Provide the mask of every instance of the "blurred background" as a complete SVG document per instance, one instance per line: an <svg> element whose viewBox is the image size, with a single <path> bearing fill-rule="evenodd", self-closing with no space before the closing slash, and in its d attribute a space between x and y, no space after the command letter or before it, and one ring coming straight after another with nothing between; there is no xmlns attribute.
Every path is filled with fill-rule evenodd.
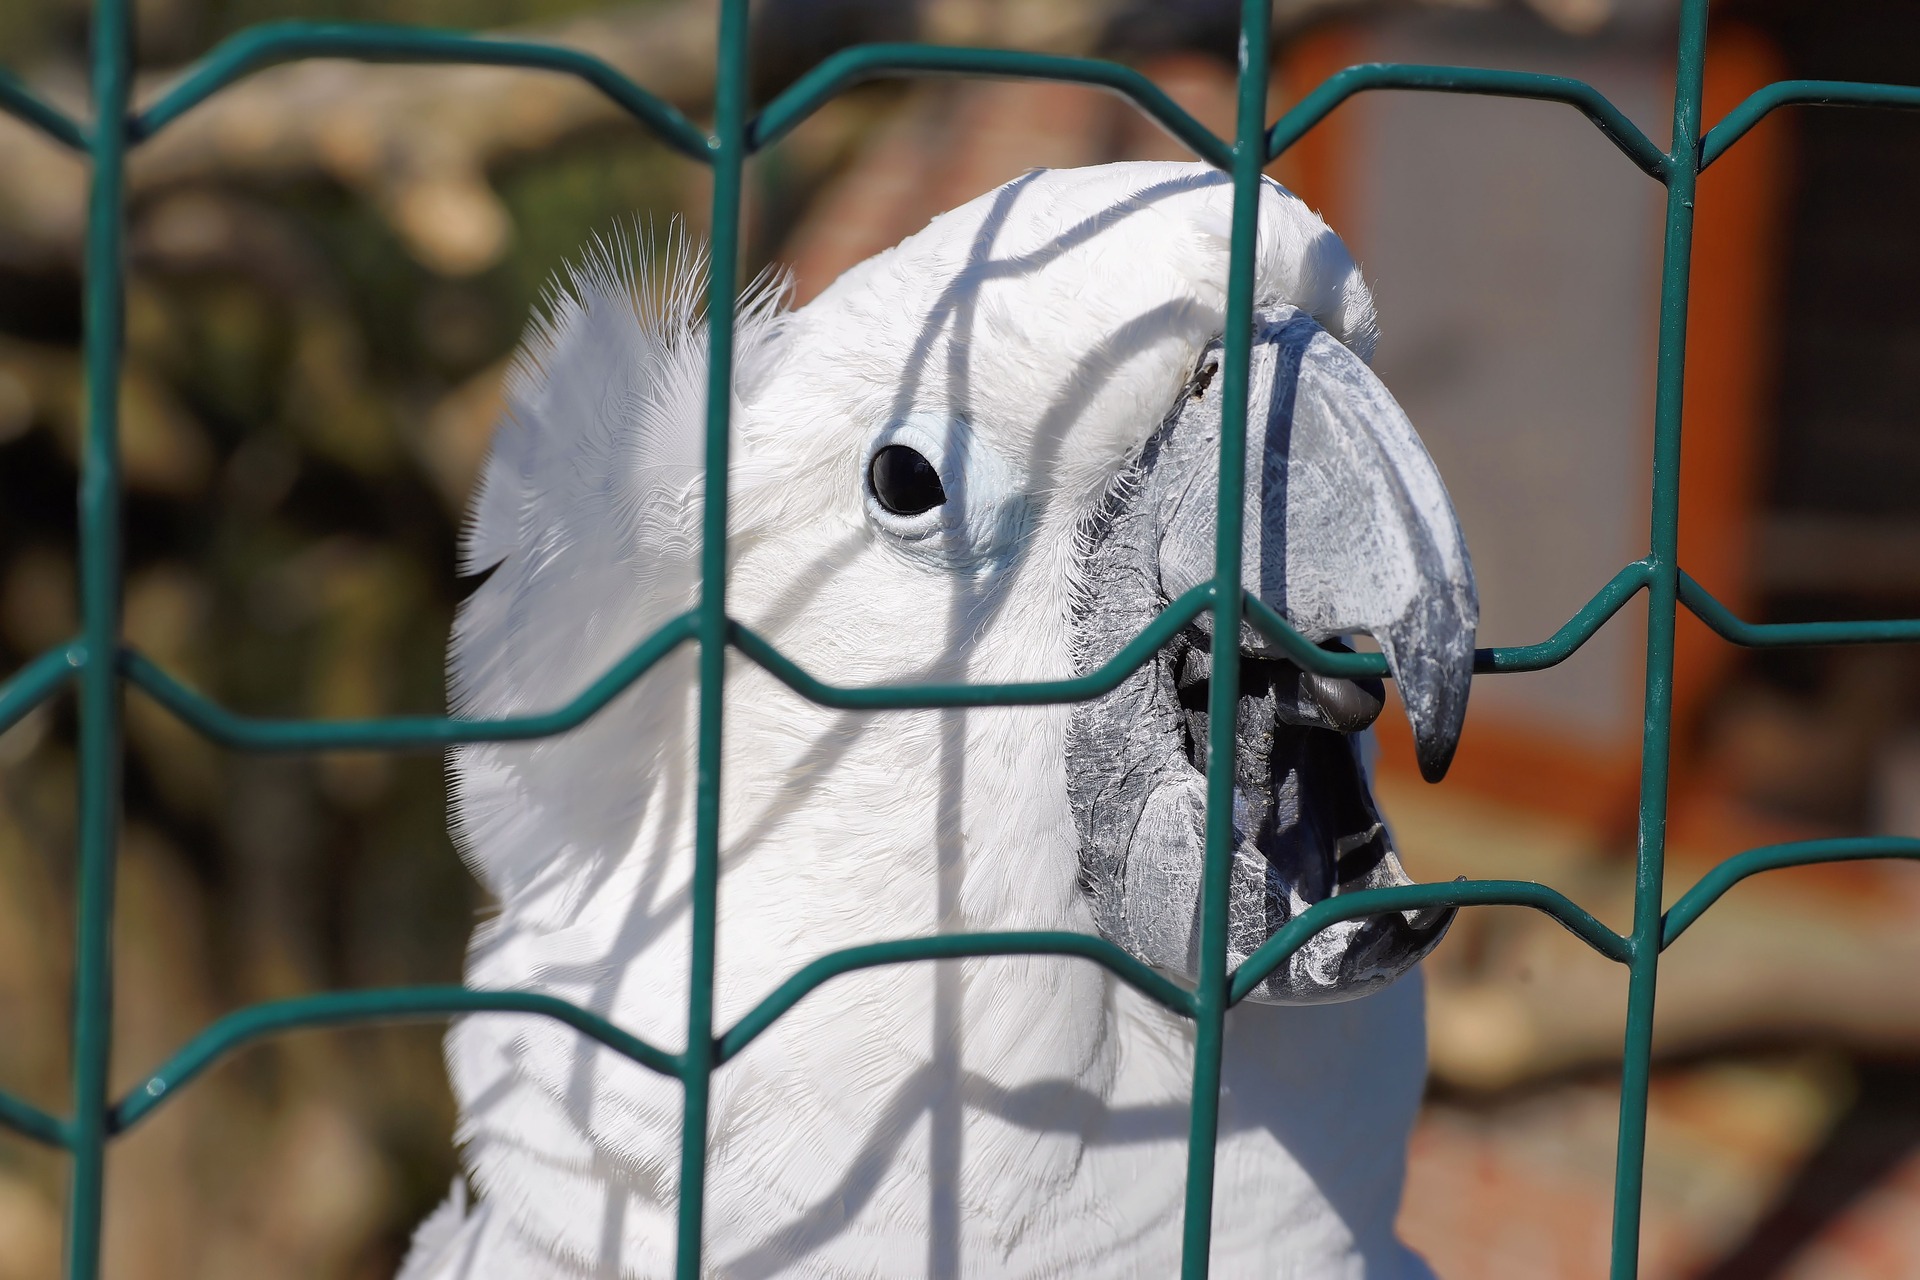
<svg viewBox="0 0 1920 1280"><path fill-rule="evenodd" d="M501 368L550 275L593 234L706 219L706 177L571 80L497 69L396 69L320 61L261 73L185 117L133 160L126 373L127 628L135 645L223 703L254 713L340 717L440 709L459 517L497 409ZM1446 472L1479 568L1488 644L1544 639L1645 544L1661 192L1567 107L1379 93L1348 103L1274 168L1350 241L1376 290L1385 331L1378 362ZM1794 108L1778 114L1708 172L1700 193L1686 426L1683 564L1744 616L1767 621L1920 615L1920 115ZM1920 867L1865 864L1782 874L1739 888L1662 964L1643 1270L1648 1277L1915 1277L1920 1258ZM432 757L255 758L216 750L133 696L118 929L117 1089L215 1015L251 1001L328 988L455 980L480 898L445 837L441 763ZM454 1170L437 1027L299 1034L241 1054L113 1149L106 1253L111 1277L385 1277ZM1403 1230L1449 1278L1604 1276L1624 975L1539 916L1496 909L1463 916L1429 967L1434 1084L1415 1143ZM1911 646L1742 653L1686 621L1679 649L1670 900L1716 859L1767 841L1871 832L1920 836L1920 655ZM1454 773L1440 789L1418 783L1403 732L1383 720L1382 796L1416 875L1541 878L1623 928L1629 916L1645 609L1638 603L1559 669L1480 681ZM1025 168L1182 154L1122 102L1078 87L943 82L873 85L837 100L751 168L748 264L789 263L803 301L853 263ZM84 166L0 117L0 673L72 634ZM1348 62L1387 59L1553 71L1596 83L1658 143L1670 132L1672 0L1279 0L1272 113ZM756 5L756 93L762 100L842 44L905 38L1104 54L1137 65L1214 129L1230 133L1235 4L1201 0L766 0ZM74 795L71 716L57 704L0 736L0 1087L65 1110ZM710 98L713 0L139 0L140 100L245 24L298 15L514 29L593 51L700 119ZM1920 82L1920 8L1895 0L1734 0L1714 5L1707 120L1780 76ZM0 1280L56 1274L63 1162L0 1134ZM85 0L0 3L0 65L84 118Z"/></svg>

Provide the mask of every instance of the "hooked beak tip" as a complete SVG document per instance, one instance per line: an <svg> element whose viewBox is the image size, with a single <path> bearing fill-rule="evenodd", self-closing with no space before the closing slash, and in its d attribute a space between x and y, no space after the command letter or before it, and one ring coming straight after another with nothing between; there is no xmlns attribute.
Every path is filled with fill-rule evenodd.
<svg viewBox="0 0 1920 1280"><path fill-rule="evenodd" d="M1427 783L1438 783L1445 777L1456 754L1464 722L1465 700L1463 696L1457 702L1429 711L1428 715L1412 717L1417 761L1422 776Z"/></svg>
<svg viewBox="0 0 1920 1280"><path fill-rule="evenodd" d="M1478 610L1437 607L1424 611L1423 625L1389 628L1382 644L1394 673L1414 742L1416 760L1424 780L1436 784L1445 777L1454 758L1464 726L1472 680L1472 642Z"/></svg>
<svg viewBox="0 0 1920 1280"><path fill-rule="evenodd" d="M1442 781L1449 769L1454 752L1453 744L1428 744L1420 747L1417 751L1417 758L1422 778L1429 783L1438 783Z"/></svg>

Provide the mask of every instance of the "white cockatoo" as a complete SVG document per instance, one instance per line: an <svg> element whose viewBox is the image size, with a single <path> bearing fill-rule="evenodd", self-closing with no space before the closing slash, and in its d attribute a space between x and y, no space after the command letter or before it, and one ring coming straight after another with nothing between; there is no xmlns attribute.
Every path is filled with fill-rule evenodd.
<svg viewBox="0 0 1920 1280"><path fill-rule="evenodd" d="M792 311L775 285L753 290L738 311L728 611L817 676L846 685L1053 680L1098 666L1166 603L1211 574L1232 185L1200 164L1132 163L1028 174L949 213ZM1169 1276L1179 1269L1192 1026L1080 958L1012 957L889 966L840 977L800 1002L713 1079L705 1264L720 1276ZM1178 978L1195 973L1208 659L1204 616L1112 694L1075 706L850 713L808 703L735 654L726 676L716 1014L724 1028L811 958L855 944L948 930L1094 930ZM683 246L664 270L604 248L573 272L527 340L467 530L466 566L490 575L461 610L450 651L453 699L465 715L503 716L559 706L696 598L706 365L698 264ZM1373 303L1346 248L1300 200L1270 182L1260 192L1244 584L1315 641L1366 632L1389 655L1429 777L1444 771L1464 715L1478 607L1463 539L1434 464L1367 364L1376 336ZM694 655L684 648L582 727L554 740L462 748L453 759L456 835L499 906L473 937L468 982L562 996L672 1051L685 1044L696 694ZM1325 931L1229 1015L1213 1218L1214 1274L1226 1277L1419 1277L1429 1273L1393 1230L1424 1069L1422 989L1398 978L1436 943L1450 912L1357 920ZM418 1232L406 1280L657 1276L674 1265L682 1088L555 1022L528 1015L464 1017L447 1038L467 1178ZM1231 949L1236 961L1311 902L1406 878L1374 807L1355 737L1381 708L1379 685L1302 676L1249 630L1243 639Z"/></svg>

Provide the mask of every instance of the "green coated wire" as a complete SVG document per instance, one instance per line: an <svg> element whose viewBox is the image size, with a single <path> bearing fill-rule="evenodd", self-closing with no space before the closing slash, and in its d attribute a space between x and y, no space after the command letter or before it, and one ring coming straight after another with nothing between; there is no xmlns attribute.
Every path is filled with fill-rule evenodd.
<svg viewBox="0 0 1920 1280"><path fill-rule="evenodd" d="M85 257L84 316L85 431L78 500L81 645L87 659L78 671L78 794L72 1055L72 1118L66 1127L72 1160L65 1236L68 1273L74 1280L95 1280L99 1267L106 1157L113 994L112 945L122 760L122 690L110 656L120 645L122 590L121 533L122 478L118 428L120 369L124 332L125 134L117 127L94 127L87 140L92 164ZM132 0L99 0L93 11L91 83L95 121L117 121L126 117L133 72Z"/></svg>
<svg viewBox="0 0 1920 1280"><path fill-rule="evenodd" d="M121 665L127 681L206 737L225 746L256 752L433 749L461 743L528 740L566 732L591 718L695 634L695 616L687 612L664 624L567 704L550 712L491 720L420 716L330 721L262 719L238 715L192 691L135 650L122 650Z"/></svg>
<svg viewBox="0 0 1920 1280"><path fill-rule="evenodd" d="M702 1270L705 1179L712 1074L719 1064L713 1026L719 880L723 697L729 619L726 614L727 519L734 327L740 248L740 222L749 107L748 0L720 0L710 254L707 405L698 615L699 694L688 1007L678 1208L676 1272L681 1280L699 1280Z"/></svg>
<svg viewBox="0 0 1920 1280"><path fill-rule="evenodd" d="M287 22L254 26L222 42L155 103L132 117L126 129L130 143L150 138L215 93L256 70L295 59L329 57L391 62L508 66L564 72L585 81L648 126L674 150L703 163L710 161L711 143L682 114L598 58L565 47L440 31L378 24Z"/></svg>
<svg viewBox="0 0 1920 1280"><path fill-rule="evenodd" d="M1614 104L1589 84L1565 77L1513 71L1410 64L1375 63L1352 66L1334 74L1287 112L1267 131L1267 157L1274 160L1348 98L1363 91L1398 90L1529 99L1566 103L1581 111L1624 154L1650 176L1665 183L1673 164Z"/></svg>
<svg viewBox="0 0 1920 1280"><path fill-rule="evenodd" d="M4 69L0 69L0 111L11 115L39 131L56 142L74 151L86 152L91 144L86 131L74 120L27 88L19 79Z"/></svg>
<svg viewBox="0 0 1920 1280"><path fill-rule="evenodd" d="M1066 81L1108 90L1126 98L1206 162L1223 169L1231 168L1232 148L1182 108L1152 81L1135 69L1096 59L988 49L948 48L908 44L878 44L850 47L828 57L770 102L749 127L749 144L756 152L784 136L826 102L851 86L883 77L945 75L986 78Z"/></svg>
<svg viewBox="0 0 1920 1280"><path fill-rule="evenodd" d="M497 719L403 716L331 721L260 718L236 713L191 689L135 649L123 649L120 661L126 681L210 740L237 749L261 752L436 749L459 743L528 740L566 732L593 717L696 633L692 612L673 617L566 704L549 712ZM1176 599L1112 658L1090 673L1058 680L975 685L931 684L844 687L817 679L741 623L729 619L728 642L805 698L837 709L868 710L1043 704L1083 701L1111 691L1211 605L1213 586L1207 582ZM1475 671L1485 674L1540 670L1566 660L1645 584L1647 564L1639 561L1624 568L1550 639L1535 644L1476 649ZM1244 601L1246 620L1305 669L1339 677L1393 677L1381 654L1329 651L1306 639L1270 606L1248 594ZM81 665L78 644L45 654L0 687L0 732L51 694ZM1876 629L1860 640L1920 638L1920 623L1891 622L1851 624L1794 624L1800 628L1856 627ZM1819 643L1826 630L1762 643Z"/></svg>
<svg viewBox="0 0 1920 1280"><path fill-rule="evenodd" d="M1613 1280L1636 1275L1657 955L1738 881L1771 868L1865 858L1920 858L1920 841L1874 838L1802 842L1750 850L1718 865L1661 914L1675 615L1684 605L1726 639L1746 647L1920 641L1920 620L1755 624L1741 620L1677 566L1679 437L1693 204L1698 174L1770 112L1790 103L1920 108L1920 87L1789 80L1763 87L1700 136L1706 0L1682 0L1672 150L1663 153L1593 86L1562 77L1486 69L1372 63L1339 71L1269 127L1263 119L1270 17L1266 0L1244 0L1235 141L1217 138L1137 71L1104 61L998 50L872 44L834 54L749 118L746 0L722 0L713 136L601 60L573 49L404 27L295 21L253 27L222 43L144 111L130 113L131 17L126 0L95 0L93 119L123 121L119 129L85 128L0 72L0 108L92 160L88 226L85 342L88 413L80 497L82 634L0 682L0 732L73 682L78 686L80 778L72 1118L64 1120L0 1091L0 1125L73 1154L66 1270L69 1280L93 1280L98 1270L105 1144L222 1058L263 1037L311 1027L489 1011L552 1016L637 1062L685 1081L678 1275L699 1275L710 1074L823 982L874 965L987 955L1050 954L1086 958L1197 1024L1182 1274L1206 1275L1224 1015L1320 928L1370 914L1439 906L1522 905L1549 915L1630 974L1612 1236ZM143 656L121 649L117 397L122 325L125 152L240 78L271 63L324 56L383 61L527 66L576 76L603 93L678 151L714 167L708 476L700 606L656 631L561 709L491 721L422 716L328 723L242 717L194 693ZM1254 199L1260 168L1355 93L1391 89L1529 98L1571 104L1668 193L1662 275L1650 554L1624 568L1546 642L1476 651L1477 673L1536 671L1567 659L1642 589L1650 594L1634 927L1623 937L1550 887L1526 881L1463 881L1363 891L1312 906L1229 973L1224 932L1232 757L1233 647L1244 620L1304 667L1335 676L1389 676L1382 656L1321 650L1239 586L1242 448L1249 348ZM807 672L725 613L726 476L732 331L743 163L846 88L874 77L933 74L1059 80L1117 92L1235 180L1215 581L1175 601L1106 665L1074 679L998 685L836 686ZM212 1023L117 1104L109 1101L112 909L120 777L120 685L131 683L209 739L245 751L397 750L544 737L578 726L687 642L699 646L700 705L688 1049L673 1055L568 1002L535 993L424 987L308 996L249 1007ZM1218 616L1199 980L1190 992L1100 937L1053 932L943 935L846 948L803 966L723 1034L713 1032L722 679L729 644L807 699L862 710L1052 703L1098 697L1208 608Z"/></svg>
<svg viewBox="0 0 1920 1280"><path fill-rule="evenodd" d="M1631 599L1647 586L1652 566L1648 560L1640 560L1626 566L1548 640L1536 644L1476 650L1475 673L1509 673L1547 669L1569 658Z"/></svg>
<svg viewBox="0 0 1920 1280"><path fill-rule="evenodd" d="M696 616L691 612L672 618L566 704L549 712L498 719L405 716L333 721L259 718L238 714L201 695L135 650L122 649L120 665L127 682L209 739L232 748L260 752L436 749L459 743L528 740L566 732L593 717L696 633ZM740 622L728 620L728 643L805 698L837 709L864 710L1043 704L1082 701L1110 692L1212 604L1213 585L1205 583L1172 602L1131 641L1093 672L1058 680L975 685L923 684L851 687L820 681ZM1638 561L1624 568L1553 636L1537 644L1477 649L1475 671L1489 673L1540 670L1566 660L1645 584L1647 564ZM1336 652L1312 644L1263 601L1245 596L1246 620L1305 669L1344 678L1393 676L1381 654ZM51 693L79 666L78 645L45 654L0 688L0 731ZM1797 624L1816 627L1859 626L1898 632L1864 639L1905 638L1904 632L1920 633L1920 624L1895 622L1860 624ZM1775 643L1809 643L1813 640L1788 638Z"/></svg>
<svg viewBox="0 0 1920 1280"><path fill-rule="evenodd" d="M1796 647L1920 641L1920 619L1839 621L1756 624L1739 618L1692 577L1681 570L1679 585L1679 601L1721 637L1746 647Z"/></svg>
<svg viewBox="0 0 1920 1280"><path fill-rule="evenodd" d="M1454 882L1381 887L1344 894L1316 903L1277 931L1233 972L1230 999L1237 1004L1319 931L1338 923L1381 914L1439 907L1503 905L1530 907L1554 919L1600 954L1623 965L1631 960L1633 943L1600 923L1592 915L1552 888L1532 881L1470 880L1463 878Z"/></svg>
<svg viewBox="0 0 1920 1280"><path fill-rule="evenodd" d="M1205 837L1197 939L1197 985L1192 1003L1195 1027L1182 1242L1183 1280L1206 1280L1210 1267L1211 1228L1226 1017L1229 1005L1228 934L1231 860L1235 843L1233 796L1237 742L1240 636L1246 592L1242 588L1245 459L1260 193L1266 159L1265 102L1268 84L1271 0L1242 0L1235 139L1232 161L1233 199L1220 383L1222 388L1214 569L1215 599L1208 701Z"/></svg>
<svg viewBox="0 0 1920 1280"><path fill-rule="evenodd" d="M70 1127L68 1123L13 1095L0 1090L0 1125L44 1145L66 1149L71 1143Z"/></svg>
<svg viewBox="0 0 1920 1280"><path fill-rule="evenodd" d="M1556 665L1571 656L1647 583L1649 564L1643 560L1625 566L1548 640L1526 645L1476 648L1473 670L1480 675L1542 670ZM1392 673L1383 655L1375 653L1347 653L1320 648L1293 629L1275 609L1248 593L1244 603L1248 622L1261 634L1279 646L1291 661L1305 669L1340 678L1392 678Z"/></svg>
<svg viewBox="0 0 1920 1280"><path fill-rule="evenodd" d="M1790 80L1774 82L1757 90L1726 115L1702 138L1700 167L1703 171L1769 113L1787 104L1920 109L1920 86L1822 80Z"/></svg>
<svg viewBox="0 0 1920 1280"><path fill-rule="evenodd" d="M857 946L828 954L802 967L746 1014L719 1038L718 1058L722 1063L733 1058L793 1006L828 980L858 970L912 961L1020 955L1050 955L1078 957L1093 961L1171 1011L1192 1017L1192 994L1108 940L1095 935L1060 931L1022 931L1017 932L938 935Z"/></svg>
<svg viewBox="0 0 1920 1280"><path fill-rule="evenodd" d="M1920 859L1920 839L1889 837L1852 837L1791 842L1750 849L1720 862L1667 910L1663 922L1661 946L1669 946L1733 885L1760 872L1799 866L1848 861L1890 859Z"/></svg>
<svg viewBox="0 0 1920 1280"><path fill-rule="evenodd" d="M1614 1280L1633 1280L1638 1271L1653 1027L1660 948L1673 715L1673 677L1677 615L1681 437L1688 305L1707 24L1707 0L1682 0L1665 217L1657 349L1648 589L1645 683L1633 916L1628 963L1628 1006L1624 1033L1609 1276Z"/></svg>
<svg viewBox="0 0 1920 1280"><path fill-rule="evenodd" d="M695 633L695 615L691 612L672 618L565 705L549 712L498 719L405 716L333 721L259 718L238 714L197 693L135 650L122 649L121 665L126 681L213 742L256 752L435 749L459 743L528 740L566 732L593 717ZM728 620L728 643L805 698L837 709L870 710L1045 704L1083 701L1111 691L1210 606L1214 587L1206 582L1173 601L1131 641L1093 672L1059 680L989 684L908 684L842 687L816 678L738 621ZM1646 583L1647 564L1639 561L1624 568L1548 640L1529 645L1476 649L1475 672L1500 673L1546 669L1568 658ZM1243 601L1247 621L1305 669L1342 678L1393 677L1382 654L1329 651L1306 639L1270 606L1249 594ZM51 693L78 667L77 646L44 655L0 689L0 731ZM1920 638L1920 623L1890 622L1853 624L1794 624L1798 628L1858 627L1876 629L1859 640ZM1761 643L1821 643L1826 630Z"/></svg>
<svg viewBox="0 0 1920 1280"><path fill-rule="evenodd" d="M56 694L75 677L84 663L84 648L78 641L44 653L0 684L0 733L4 733Z"/></svg>
<svg viewBox="0 0 1920 1280"><path fill-rule="evenodd" d="M1169 605L1131 641L1094 671L1075 678L991 685L909 684L894 686L843 687L820 681L740 623L729 622L729 639L743 654L806 699L836 709L861 710L1051 704L1084 701L1111 691L1154 655L1209 606L1214 588L1210 582L1191 589Z"/></svg>
<svg viewBox="0 0 1920 1280"><path fill-rule="evenodd" d="M558 1020L659 1074L677 1076L684 1069L682 1056L665 1051L623 1030L602 1017L559 998L533 992L479 990L458 986L422 986L383 990L332 992L256 1004L225 1016L208 1025L109 1109L109 1129L116 1134L129 1130L219 1060L258 1040L284 1032L330 1026L402 1021L484 1012L533 1014Z"/></svg>

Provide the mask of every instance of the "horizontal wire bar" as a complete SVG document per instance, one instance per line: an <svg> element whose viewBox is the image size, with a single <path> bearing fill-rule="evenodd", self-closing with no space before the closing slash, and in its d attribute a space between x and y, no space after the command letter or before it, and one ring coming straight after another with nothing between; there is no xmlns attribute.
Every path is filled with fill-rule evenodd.
<svg viewBox="0 0 1920 1280"><path fill-rule="evenodd" d="M221 89L250 73L277 63L306 58L345 58L366 61L509 66L566 73L584 81L643 123L673 149L703 163L711 162L711 141L680 112L596 56L564 47L434 30L366 23L316 23L295 21L252 26L221 43L153 104L133 115L128 123L128 143L143 142Z"/></svg>
<svg viewBox="0 0 1920 1280"><path fill-rule="evenodd" d="M1754 91L1702 137L1700 166L1703 171L1773 110L1792 104L1920 109L1920 86L1825 80L1788 80L1774 82Z"/></svg>
<svg viewBox="0 0 1920 1280"><path fill-rule="evenodd" d="M407 716L359 720L324 721L258 718L236 714L187 688L147 658L132 650L123 650L120 663L128 681L206 737L231 748L260 751L431 749L460 743L518 741L564 733L592 717L694 634L694 616L688 612L668 621L567 704L550 712L495 719Z"/></svg>
<svg viewBox="0 0 1920 1280"><path fill-rule="evenodd" d="M1663 915L1662 949L1672 943L1736 883L1760 872L1796 866L1835 862L1880 859L1920 859L1920 839L1893 837L1857 837L1792 842L1754 848L1725 859L1710 870Z"/></svg>
<svg viewBox="0 0 1920 1280"><path fill-rule="evenodd" d="M1251 593L1243 591L1243 610L1246 620L1261 634L1280 647L1295 664L1309 671L1338 678L1386 678L1392 675L1384 655L1377 653L1348 652L1324 649L1298 632L1278 611Z"/></svg>
<svg viewBox="0 0 1920 1280"><path fill-rule="evenodd" d="M39 130L56 142L72 150L84 152L90 148L85 129L76 121L37 95L11 73L0 68L0 110Z"/></svg>
<svg viewBox="0 0 1920 1280"><path fill-rule="evenodd" d="M1530 645L1493 647L1476 650L1474 670L1478 673L1508 673L1540 670L1554 666L1568 658L1597 633L1605 623L1648 584L1652 570L1651 562L1642 559L1625 566L1584 606L1548 640Z"/></svg>
<svg viewBox="0 0 1920 1280"><path fill-rule="evenodd" d="M1520 98L1559 102L1575 107L1639 168L1664 184L1673 162L1608 99L1590 84L1571 78L1518 71L1392 63L1353 65L1329 77L1272 125L1267 134L1268 160L1275 159L1346 99L1360 92L1390 89Z"/></svg>
<svg viewBox="0 0 1920 1280"><path fill-rule="evenodd" d="M1694 615L1726 640L1746 647L1772 647L1911 642L1920 641L1920 619L1876 620L1760 624L1742 620L1713 596L1703 585L1682 570L1679 576L1679 598Z"/></svg>
<svg viewBox="0 0 1920 1280"><path fill-rule="evenodd" d="M395 1020L423 1019L478 1013L517 1013L543 1016L565 1023L610 1049L662 1075L679 1077L682 1059L627 1032L600 1016L553 996L528 991L471 989L457 986L423 986L366 991L332 992L256 1004L213 1021L109 1110L109 1132L117 1135L127 1130L220 1059L257 1040L290 1031Z"/></svg>
<svg viewBox="0 0 1920 1280"><path fill-rule="evenodd" d="M808 701L842 710L881 710L1050 704L1083 701L1113 690L1210 605L1213 589L1210 583L1191 589L1170 604L1115 655L1093 671L1074 678L1003 684L940 684L843 687L818 680L742 624L730 621L729 638L742 654Z"/></svg>
<svg viewBox="0 0 1920 1280"><path fill-rule="evenodd" d="M1548 640L1528 645L1480 648L1475 651L1474 671L1481 674L1508 673L1541 670L1565 660L1593 636L1624 604L1645 587L1652 567L1645 561L1636 561L1624 567L1585 605ZM1271 606L1248 592L1243 603L1248 620L1263 635L1281 647L1298 667L1338 678L1392 677L1384 656L1376 653L1348 653L1320 648L1297 631Z"/></svg>
<svg viewBox="0 0 1920 1280"><path fill-rule="evenodd" d="M70 1145L68 1123L8 1093L0 1090L0 1126L43 1144L64 1149Z"/></svg>
<svg viewBox="0 0 1920 1280"><path fill-rule="evenodd" d="M75 675L85 660L83 648L77 641L43 653L0 684L0 733L4 733L53 695Z"/></svg>
<svg viewBox="0 0 1920 1280"><path fill-rule="evenodd" d="M1628 962L1632 948L1630 940L1612 931L1567 897L1546 885L1528 881L1460 879L1455 881L1368 889L1323 900L1295 917L1267 940L1234 971L1228 998L1234 1004L1243 999L1313 936L1330 925L1367 916L1439 906L1513 905L1531 907L1551 916L1600 954L1619 963Z"/></svg>
<svg viewBox="0 0 1920 1280"><path fill-rule="evenodd" d="M928 960L1029 955L1073 956L1095 962L1143 994L1184 1017L1193 1017L1193 995L1109 940L1095 935L1068 931L1023 931L1019 932L957 934L904 939L849 948L822 957L804 966L749 1011L718 1039L718 1061L724 1063L734 1057L810 992L839 975L879 966Z"/></svg>
<svg viewBox="0 0 1920 1280"><path fill-rule="evenodd" d="M693 634L693 615L685 613L668 622L568 704L543 714L495 719L412 716L337 721L261 718L235 713L193 691L136 650L123 650L120 663L128 682L213 741L238 749L267 751L431 749L460 743L527 740L566 732L590 718ZM1041 704L1083 701L1111 691L1210 605L1212 587L1205 583L1174 601L1115 656L1093 672L1067 679L1006 684L841 687L818 680L744 625L733 622L729 636L744 655L808 700L839 709L866 710ZM1642 583L1646 568L1640 561L1627 567L1550 640L1535 645L1478 650L1475 670L1494 672L1531 670L1557 663L1583 643ZM1381 654L1325 651L1303 637L1269 606L1248 594L1247 618L1303 668L1343 678L1391 675ZM0 689L0 730L6 727L71 674L72 649L45 654Z"/></svg>
<svg viewBox="0 0 1920 1280"><path fill-rule="evenodd" d="M733 643L749 658L808 700L841 709L866 710L993 705L1028 705L1086 700L1112 690L1209 605L1211 584L1192 589L1170 605L1130 643L1094 672L1068 680L994 685L904 685L849 688L820 681L779 652L772 644L737 622L730 633ZM1642 560L1626 566L1549 640L1532 645L1477 649L1475 671L1494 673L1536 670L1561 662L1587 640L1645 584L1650 567ZM1384 655L1323 649L1299 633L1272 607L1250 593L1243 593L1247 620L1304 669L1339 678L1391 677Z"/></svg>
<svg viewBox="0 0 1920 1280"><path fill-rule="evenodd" d="M1214 134L1139 71L1110 61L1020 51L911 44L871 44L844 49L822 61L776 97L747 126L748 151L758 151L781 138L837 94L854 85L882 77L932 74L1004 79L1034 79L1081 84L1107 90L1126 98L1206 162L1224 170L1230 166L1232 145Z"/></svg>

